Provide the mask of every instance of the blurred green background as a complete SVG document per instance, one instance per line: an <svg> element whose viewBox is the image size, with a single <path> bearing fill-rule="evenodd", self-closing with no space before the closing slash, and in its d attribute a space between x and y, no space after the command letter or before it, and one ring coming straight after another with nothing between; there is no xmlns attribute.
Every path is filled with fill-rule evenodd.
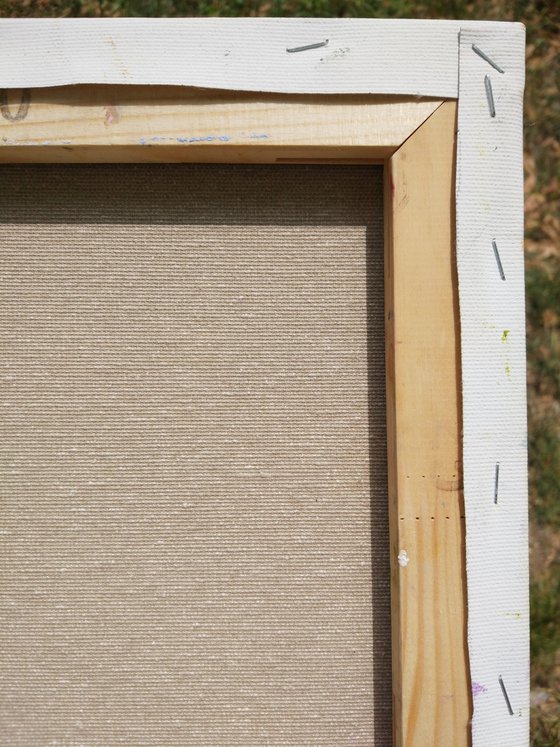
<svg viewBox="0 0 560 747"><path fill-rule="evenodd" d="M460 0L315 0L0 0L0 17L227 16L387 17L468 19L521 21L527 26L527 80L525 102L525 189L527 314L531 555L532 747L560 747L560 209L560 0L482 0L475 2Z"/></svg>

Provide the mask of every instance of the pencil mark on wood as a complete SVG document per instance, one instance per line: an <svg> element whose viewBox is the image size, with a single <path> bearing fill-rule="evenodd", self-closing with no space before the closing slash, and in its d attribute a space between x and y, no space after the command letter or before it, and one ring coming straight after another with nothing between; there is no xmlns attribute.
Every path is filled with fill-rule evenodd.
<svg viewBox="0 0 560 747"><path fill-rule="evenodd" d="M28 113L31 100L31 94L30 89L22 89L19 106L15 112L13 112L9 102L7 89L3 89L0 93L0 111L3 118L11 122L20 121L25 119Z"/></svg>

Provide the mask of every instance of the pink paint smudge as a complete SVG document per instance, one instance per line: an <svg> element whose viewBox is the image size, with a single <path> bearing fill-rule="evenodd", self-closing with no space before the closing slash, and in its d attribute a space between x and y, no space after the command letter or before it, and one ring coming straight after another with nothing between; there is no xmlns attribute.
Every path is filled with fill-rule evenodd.
<svg viewBox="0 0 560 747"><path fill-rule="evenodd" d="M120 120L120 115L118 110L116 106L112 105L105 105L105 125L107 126L118 123Z"/></svg>
<svg viewBox="0 0 560 747"><path fill-rule="evenodd" d="M477 697L479 695L487 692L487 688L483 685L473 681L472 686L472 691L473 697Z"/></svg>

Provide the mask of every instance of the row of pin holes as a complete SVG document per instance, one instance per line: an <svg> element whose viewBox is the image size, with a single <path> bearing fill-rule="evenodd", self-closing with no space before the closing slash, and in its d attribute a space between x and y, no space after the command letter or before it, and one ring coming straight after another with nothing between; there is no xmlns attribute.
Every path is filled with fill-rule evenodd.
<svg viewBox="0 0 560 747"><path fill-rule="evenodd" d="M429 518L433 521L435 520L435 519L434 515ZM417 516L414 518L419 521L421 517ZM405 517L401 515L400 520L403 521ZM450 518L449 516L445 516L446 521L447 520L451 519ZM458 518L464 519L466 517L462 515ZM452 474L452 478L456 478L456 474ZM437 474L436 477L439 478L441 474ZM426 475L422 475L422 478L425 479ZM410 475L407 475L407 479L410 479Z"/></svg>

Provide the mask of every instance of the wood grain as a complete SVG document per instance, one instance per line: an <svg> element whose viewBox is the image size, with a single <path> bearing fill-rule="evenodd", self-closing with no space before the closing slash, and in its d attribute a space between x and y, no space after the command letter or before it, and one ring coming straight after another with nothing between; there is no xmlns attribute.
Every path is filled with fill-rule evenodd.
<svg viewBox="0 0 560 747"><path fill-rule="evenodd" d="M464 571L464 523L462 500L460 442L461 418L458 317L454 251L454 204L455 102L446 102L414 133L390 159L387 180L386 300L386 320L389 432L389 489L391 532L394 717L395 747L425 747L429 745L467 747L470 712L469 678L466 651L466 601Z"/></svg>
<svg viewBox="0 0 560 747"><path fill-rule="evenodd" d="M22 92L11 92L4 102L0 122L0 162L340 162L367 162L386 159L386 315L392 592L394 723L395 747L423 747L427 745L465 747L469 744L470 690L466 649L466 605L460 444L461 422L459 339L454 250L454 205L455 103L394 97L293 96L192 90L168 87L80 86L30 91L27 110Z"/></svg>
<svg viewBox="0 0 560 747"><path fill-rule="evenodd" d="M216 91L158 86L99 86L66 87L4 92L0 130L0 162L254 162L382 159L390 155L442 102L438 99L415 99L410 97L293 95ZM25 98L26 108L20 108Z"/></svg>

